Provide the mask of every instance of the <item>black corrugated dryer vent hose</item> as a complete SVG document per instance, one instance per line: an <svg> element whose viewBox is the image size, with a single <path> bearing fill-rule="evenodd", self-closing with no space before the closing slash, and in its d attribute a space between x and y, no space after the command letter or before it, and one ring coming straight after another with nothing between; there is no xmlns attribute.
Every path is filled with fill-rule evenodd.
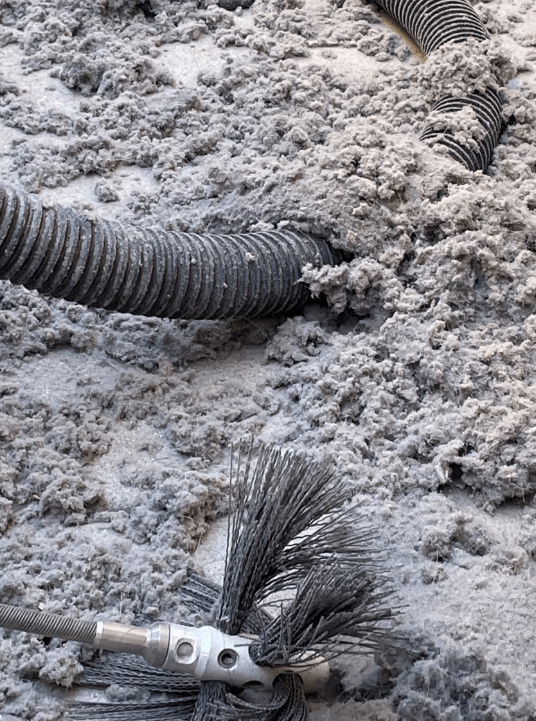
<svg viewBox="0 0 536 721"><path fill-rule="evenodd" d="M50 295L89 306L148 316L190 319L248 318L284 313L302 305L308 298L307 287L300 281L303 267L309 263L318 266L339 262L339 256L323 239L286 230L234 235L201 235L128 227L102 220L91 220L66 208L56 207L45 209L38 200L0 185L0 277Z"/></svg>
<svg viewBox="0 0 536 721"><path fill-rule="evenodd" d="M473 38L481 41L489 39L489 34L471 5L465 0L375 0L408 34L423 51L427 55L449 42L461 43ZM431 110L444 113L455 112L467 106L472 108L484 130L483 137L476 140L477 149L469 148L454 138L452 131L446 128L435 129L427 125L419 138L430 145L439 144L445 146L449 155L472 171L486 170L491 161L494 149L498 142L502 126L502 98L495 89L488 87L485 93L473 93L461 98L448 96L439 100Z"/></svg>

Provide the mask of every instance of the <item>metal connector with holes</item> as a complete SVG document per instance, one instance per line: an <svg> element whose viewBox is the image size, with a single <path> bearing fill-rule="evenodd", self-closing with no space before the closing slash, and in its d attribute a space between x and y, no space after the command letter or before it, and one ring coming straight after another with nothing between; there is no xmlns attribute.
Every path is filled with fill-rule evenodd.
<svg viewBox="0 0 536 721"><path fill-rule="evenodd" d="M272 689L274 681L281 673L292 672L300 675L305 692L319 691L329 678L329 664L316 658L310 662L303 660L291 667L269 668L255 664L250 657L249 647L254 639L244 636L226 634L210 626L198 628L180 624L158 622L148 627L141 627L104 621L92 622L81 621L43 612L23 610L0 603L0 627L89 644L98 649L140 655L151 665L187 674L201 681L223 681L234 687L267 690Z"/></svg>

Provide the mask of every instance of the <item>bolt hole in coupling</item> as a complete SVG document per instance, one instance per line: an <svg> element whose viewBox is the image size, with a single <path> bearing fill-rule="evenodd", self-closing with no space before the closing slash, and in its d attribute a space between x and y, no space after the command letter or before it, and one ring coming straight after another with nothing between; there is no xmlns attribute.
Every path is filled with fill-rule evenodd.
<svg viewBox="0 0 536 721"><path fill-rule="evenodd" d="M101 649L142 655L149 664L189 675L202 681L221 681L235 687L259 690L270 690L277 676L284 672L292 671L300 674L306 693L320 690L329 678L329 667L327 662L316 659L309 663L303 661L295 667L273 668L257 666L250 657L249 647L253 639L243 636L226 634L210 626L196 628L179 624L157 623L147 628L143 628L107 622L98 622L94 646Z"/></svg>

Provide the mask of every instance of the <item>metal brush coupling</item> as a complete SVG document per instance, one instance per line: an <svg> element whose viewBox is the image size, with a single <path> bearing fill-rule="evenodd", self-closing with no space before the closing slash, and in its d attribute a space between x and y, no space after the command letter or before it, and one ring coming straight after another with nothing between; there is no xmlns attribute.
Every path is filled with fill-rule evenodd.
<svg viewBox="0 0 536 721"><path fill-rule="evenodd" d="M294 667L272 668L259 666L252 661L249 652L249 647L253 639L243 636L226 634L210 626L195 628L169 623L169 648L163 666L168 669L182 672L201 680L218 680L240 688L271 689L276 677L285 672L294 672L300 675L306 693L318 690L324 686L329 676L329 666L326 661L302 662Z"/></svg>
<svg viewBox="0 0 536 721"><path fill-rule="evenodd" d="M38 611L25 610L0 603L0 627L89 644L98 649L140 655L151 665L187 674L201 681L221 681L240 688L271 689L275 680L281 673L290 672L300 674L305 692L317 691L325 685L329 676L329 664L317 658L309 662L302 660L290 667L271 668L255 664L249 655L249 647L255 638L226 634L210 626L197 628L173 623L156 623L147 628L105 621L87 622Z"/></svg>
<svg viewBox="0 0 536 721"><path fill-rule="evenodd" d="M92 645L96 648L111 651L131 653L141 655L151 665L186 674L202 681L221 681L237 687L267 690L272 688L275 678L282 673L291 671L301 675L305 692L311 692L320 689L326 682L329 676L329 665L325 662L301 662L296 667L274 668L262 667L253 662L249 653L249 647L254 639L239 635L226 634L210 626L194 627L179 624L157 623L145 628L108 622L97 622L97 630Z"/></svg>

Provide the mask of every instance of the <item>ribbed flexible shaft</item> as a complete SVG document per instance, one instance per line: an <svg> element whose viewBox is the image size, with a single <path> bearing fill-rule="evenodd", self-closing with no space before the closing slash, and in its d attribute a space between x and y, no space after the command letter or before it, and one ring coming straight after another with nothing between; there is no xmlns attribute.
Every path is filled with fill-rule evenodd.
<svg viewBox="0 0 536 721"><path fill-rule="evenodd" d="M308 298L308 288L300 281L303 267L308 263L319 266L336 262L335 254L324 240L293 231L276 231L235 235L200 235L143 229L100 220L92 220L63 207L43 208L37 198L0 186L0 277L50 295L90 306L148 316L191 319L212 319L238 317L255 317L286 312L303 304Z"/></svg>
<svg viewBox="0 0 536 721"><path fill-rule="evenodd" d="M26 632L46 637L57 638L68 641L75 641L91 645L96 636L97 623L66 618L55 614L30 610L24 610L17 607L4 604L0 604L0 627Z"/></svg>
<svg viewBox="0 0 536 721"><path fill-rule="evenodd" d="M376 0L405 30L423 51L427 55L450 41L461 43L473 38L480 40L489 39L489 35L477 14L466 0ZM434 105L433 110L447 113L459 111L465 106L471 107L485 130L485 136L477 141L478 149L469 148L453 138L453 132L446 128L434 129L427 125L419 138L430 145L437 144L445 146L449 155L463 164L470 170L485 170L491 162L494 149L498 142L502 126L502 108L503 100L495 90L488 88L484 94L474 93L462 98L446 97Z"/></svg>

